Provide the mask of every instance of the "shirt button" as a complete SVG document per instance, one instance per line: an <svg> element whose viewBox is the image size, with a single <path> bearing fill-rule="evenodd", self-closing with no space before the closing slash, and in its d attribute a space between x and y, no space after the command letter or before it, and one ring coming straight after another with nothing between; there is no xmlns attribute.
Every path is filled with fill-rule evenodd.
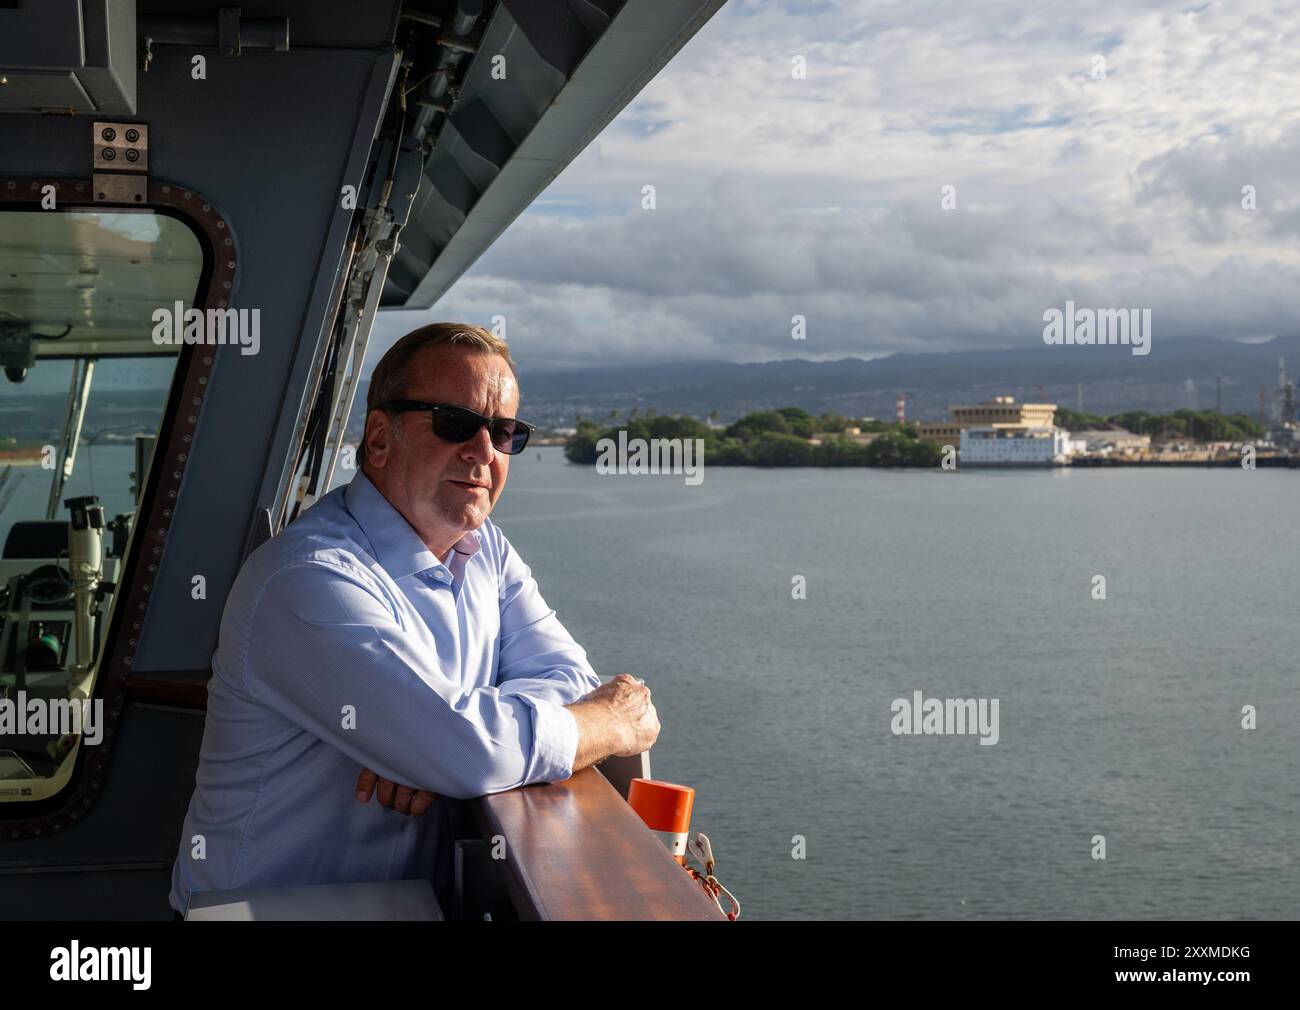
<svg viewBox="0 0 1300 1010"><path fill-rule="evenodd" d="M447 573L442 570L437 570L434 574L436 578L440 581L447 581L448 577Z"/></svg>

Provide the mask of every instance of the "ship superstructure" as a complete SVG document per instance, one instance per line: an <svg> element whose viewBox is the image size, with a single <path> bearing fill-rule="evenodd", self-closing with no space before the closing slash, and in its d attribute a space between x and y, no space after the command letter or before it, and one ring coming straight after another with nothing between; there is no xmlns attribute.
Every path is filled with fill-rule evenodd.
<svg viewBox="0 0 1300 1010"><path fill-rule="evenodd" d="M723 0L380 0L252 0L235 9L191 0L0 4L0 365L3 369L0 490L0 908L56 918L168 918L167 888L202 735L206 685L224 598L247 553L291 522L332 481L376 312L428 308L707 21ZM517 813L506 798L485 800L478 821L525 831L527 817L578 817L557 834L605 831L611 857L633 866L601 907L566 904L567 914L711 917L711 908L618 798L627 776L610 767ZM565 879L517 861L501 868L499 913L546 917L560 909L553 892ZM36 730L28 714L100 715L94 728L47 720ZM468 843L458 858L474 873L480 851Z"/></svg>

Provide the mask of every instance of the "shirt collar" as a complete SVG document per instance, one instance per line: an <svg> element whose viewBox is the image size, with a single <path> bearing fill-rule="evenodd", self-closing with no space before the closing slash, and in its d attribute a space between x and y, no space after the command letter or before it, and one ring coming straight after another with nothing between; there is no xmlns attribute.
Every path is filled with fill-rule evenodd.
<svg viewBox="0 0 1300 1010"><path fill-rule="evenodd" d="M344 501L349 512L365 533L381 566L394 580L424 571L445 567L423 541L402 514L398 512L362 471L358 470L345 492ZM467 556L475 554L480 548L479 530L467 533L453 545L453 551Z"/></svg>

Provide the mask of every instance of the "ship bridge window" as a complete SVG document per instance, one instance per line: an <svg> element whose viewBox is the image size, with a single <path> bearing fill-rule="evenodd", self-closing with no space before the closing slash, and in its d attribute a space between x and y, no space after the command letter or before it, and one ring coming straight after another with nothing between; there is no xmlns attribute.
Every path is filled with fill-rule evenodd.
<svg viewBox="0 0 1300 1010"><path fill-rule="evenodd" d="M55 794L68 782L79 747L96 743L104 725L90 699L135 514L181 349L175 342L154 342L159 312L185 311L195 303L205 266L204 246L183 219L146 208L71 208L47 211L23 207L0 209L0 463L0 803L39 801Z"/></svg>

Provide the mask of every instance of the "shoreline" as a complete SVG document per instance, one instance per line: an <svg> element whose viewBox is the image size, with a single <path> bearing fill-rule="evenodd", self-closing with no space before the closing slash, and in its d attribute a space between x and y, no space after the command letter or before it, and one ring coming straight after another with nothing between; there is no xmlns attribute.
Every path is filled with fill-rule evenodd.
<svg viewBox="0 0 1300 1010"><path fill-rule="evenodd" d="M1067 466L1080 467L1172 467L1241 468L1242 460L1238 457L1231 457L1211 459L1132 459L1097 457L1081 457L1071 461ZM1271 455L1255 457L1254 467L1290 468L1295 469L1300 468L1300 457Z"/></svg>

